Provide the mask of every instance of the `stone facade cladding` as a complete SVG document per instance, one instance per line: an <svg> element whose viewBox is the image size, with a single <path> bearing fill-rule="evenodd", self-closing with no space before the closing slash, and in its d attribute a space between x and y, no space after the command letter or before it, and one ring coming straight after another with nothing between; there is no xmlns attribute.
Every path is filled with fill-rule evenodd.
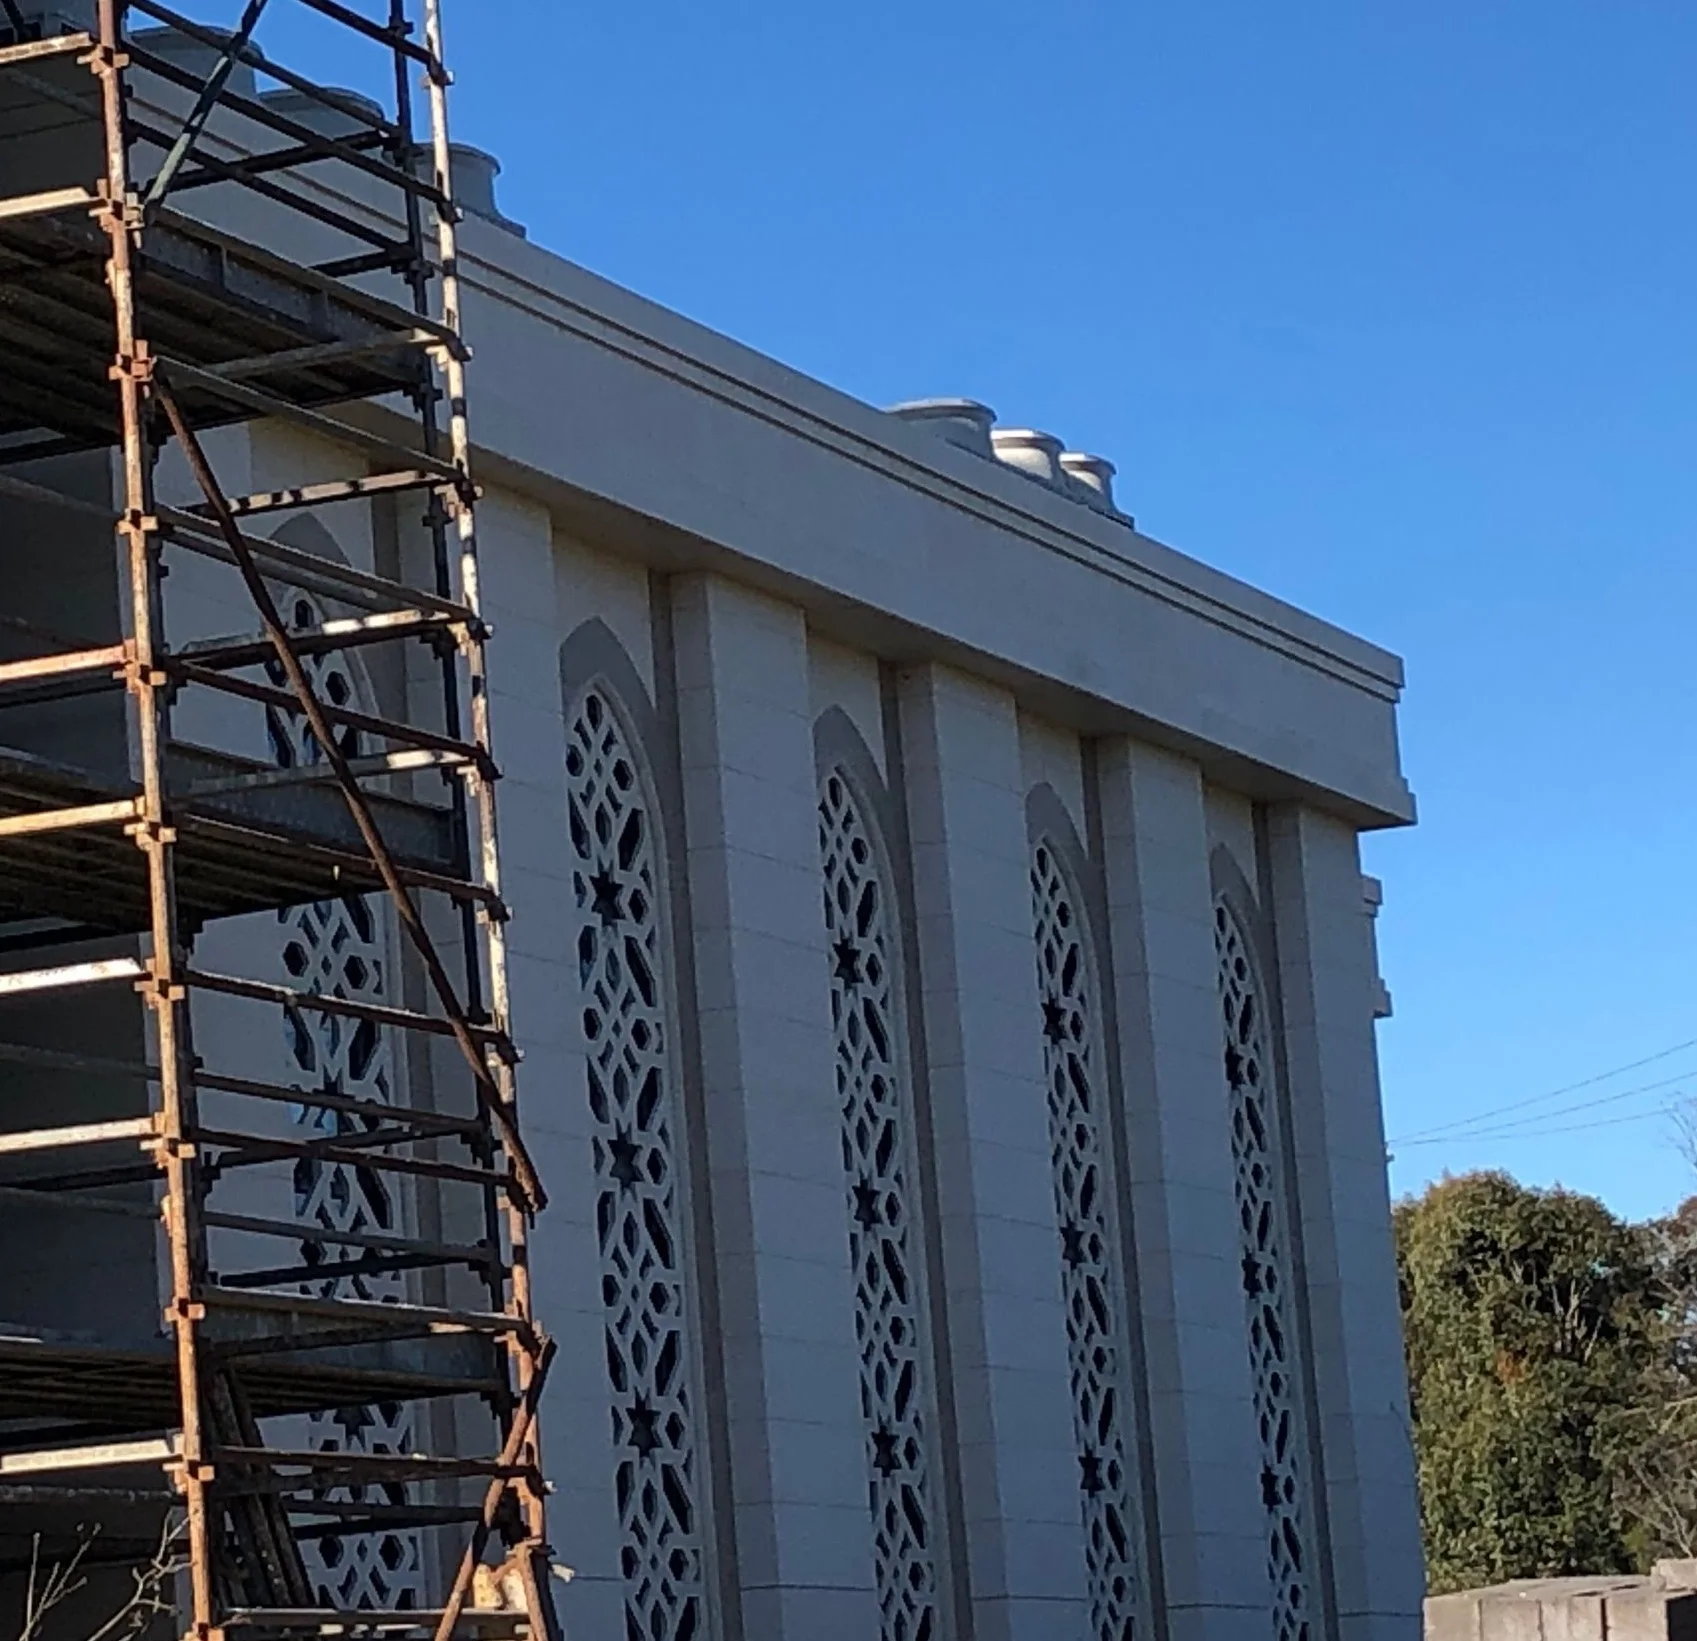
<svg viewBox="0 0 1697 1641"><path fill-rule="evenodd" d="M814 383L507 236L473 226L470 322L482 369L484 474L548 517L549 552L514 551L511 617L537 645L574 652L573 689L619 691L671 843L673 987L703 1405L698 1520L709 1632L723 1640L1413 1640L1422 1594L1372 1032L1380 989L1357 835L1413 818L1395 742L1396 660L1028 480ZM613 1631L633 1613L611 1480L628 1459L598 1346L587 1341L548 1421L550 1451L576 1480L556 1531L579 1575L565 1592L568 1620ZM528 1067L527 1102L582 1105L581 1045L564 1044L555 1068ZM537 1010L570 1022L575 975L541 962L523 980ZM551 714L525 778L544 781L560 757ZM538 1279L574 1254L544 1226ZM610 660L586 671L577 635L592 628Z"/></svg>

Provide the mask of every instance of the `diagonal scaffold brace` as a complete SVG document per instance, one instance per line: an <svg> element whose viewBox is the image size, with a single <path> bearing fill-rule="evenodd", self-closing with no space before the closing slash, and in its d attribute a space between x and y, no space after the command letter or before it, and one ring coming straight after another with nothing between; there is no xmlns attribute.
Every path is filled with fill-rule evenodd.
<svg viewBox="0 0 1697 1641"><path fill-rule="evenodd" d="M243 16L202 89L179 135L154 178L143 201L143 210L150 210L163 200L183 165L191 155L218 105L219 99L237 65L250 46L254 32L268 4L268 0L248 0Z"/></svg>
<svg viewBox="0 0 1697 1641"><path fill-rule="evenodd" d="M472 1590L475 1570L480 1563L497 1522L509 1484L498 1476L489 1486L471 1538L457 1568L456 1575L432 1641L450 1641ZM552 1338L543 1339L532 1376L515 1410L499 1463L507 1467L518 1464L529 1442L546 1380L558 1346ZM561 1641L546 1584L549 1575L547 1547L532 1539L519 1546L519 1572L528 1611L541 1616L546 1633L536 1641Z"/></svg>
<svg viewBox="0 0 1697 1641"><path fill-rule="evenodd" d="M546 1206L547 1196L505 1099L453 983L385 841L359 782L337 740L278 608L199 441L171 389L161 366L153 373L152 392L166 418L251 597L295 699L328 763L366 848L396 908L397 915L419 957L475 1083L479 1107L498 1134L510 1162L509 1188L521 1210L532 1218Z"/></svg>

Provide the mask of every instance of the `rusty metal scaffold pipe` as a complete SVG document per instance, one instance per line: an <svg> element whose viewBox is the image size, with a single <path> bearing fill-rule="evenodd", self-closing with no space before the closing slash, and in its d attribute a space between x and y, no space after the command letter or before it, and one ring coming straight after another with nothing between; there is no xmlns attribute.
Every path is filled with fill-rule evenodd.
<svg viewBox="0 0 1697 1641"><path fill-rule="evenodd" d="M351 815L395 905L398 916L416 950L474 1078L481 1104L499 1133L512 1169L513 1187L525 1212L533 1215L546 1205L546 1194L501 1093L490 1070L491 1059L475 1037L452 982L393 859L363 791L350 768L268 588L226 502L198 438L168 385L155 374L153 392L225 539L292 690L335 777Z"/></svg>

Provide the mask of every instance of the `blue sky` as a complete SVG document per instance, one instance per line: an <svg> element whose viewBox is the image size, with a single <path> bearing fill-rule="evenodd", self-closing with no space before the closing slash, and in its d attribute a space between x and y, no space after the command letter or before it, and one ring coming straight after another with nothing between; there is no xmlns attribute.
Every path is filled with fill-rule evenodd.
<svg viewBox="0 0 1697 1641"><path fill-rule="evenodd" d="M1592 1191L1633 1216L1664 1210L1696 1186L1661 1109L1697 1088L1692 689L1697 214L1689 201L1697 146L1697 11L1683 0L1431 0L1418 8L1313 0L1303 6L922 0L824 4L447 0L457 135L503 157L502 206L546 246L873 402L962 392L1118 461L1121 499L1151 534L1399 651L1409 666L1403 749L1423 824L1368 840L1368 865L1387 881L1380 949L1398 1013L1381 1031L1388 1129L1397 1139L1518 1106L1436 1143L1397 1146L1395 1187L1481 1165ZM1546 1096L1684 1042L1687 1048L1561 1097Z"/></svg>

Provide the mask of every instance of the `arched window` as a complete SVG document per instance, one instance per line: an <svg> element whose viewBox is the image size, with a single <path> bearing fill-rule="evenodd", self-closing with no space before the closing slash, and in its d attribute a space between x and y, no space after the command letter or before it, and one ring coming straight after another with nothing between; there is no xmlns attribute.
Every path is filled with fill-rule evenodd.
<svg viewBox="0 0 1697 1641"><path fill-rule="evenodd" d="M596 1190L596 1209L628 1636L645 1641L700 1641L707 1633L697 1422L699 1417L684 1243L683 1157L660 897L663 891L654 813L636 758L607 692L593 686L580 695L569 717L566 760L573 881L581 921L577 946Z"/></svg>
<svg viewBox="0 0 1697 1641"><path fill-rule="evenodd" d="M1079 902L1050 841L1034 849L1031 871L1054 1194L1060 1229L1060 1257L1093 1641L1129 1641L1135 1632L1142 1600L1140 1499L1133 1455L1135 1447L1121 1256L1113 1225L1112 1171L1098 1015Z"/></svg>
<svg viewBox="0 0 1697 1641"><path fill-rule="evenodd" d="M930 1422L932 1390L914 1212L917 1187L908 1086L899 1039L898 935L882 860L852 786L841 770L832 770L821 783L819 809L826 927L830 948L836 1086L841 1108L861 1395L883 1641L935 1641L939 1631L937 1560Z"/></svg>
<svg viewBox="0 0 1697 1641"><path fill-rule="evenodd" d="M280 910L281 959L293 985L305 991L374 1003L387 1001L389 964L385 909L380 896L354 896ZM340 1608L413 1608L422 1604L424 1580L421 1538L415 1530L312 1539L302 1546L307 1569L325 1605ZM394 1099L395 1064L389 1035L372 1023L290 1008L285 1011L286 1046L297 1073L317 1089L382 1103ZM295 1215L307 1225L335 1231L404 1232L408 1215L394 1174L309 1156L296 1161L293 1182ZM312 1415L309 1442L313 1449L405 1454L416 1450L412 1409L406 1404L380 1404ZM305 1261L323 1273L305 1287L320 1297L404 1300L405 1276L398 1272L337 1276L337 1267L359 1257L360 1249L307 1240L303 1244ZM302 715L270 707L265 716L273 761L283 769L321 763L323 754ZM370 704L345 658L335 652L302 657L320 700L367 711ZM294 1120L314 1138L364 1133L378 1126L373 1118L297 1106ZM404 1505L405 1489L396 1482L326 1489L324 1498ZM313 598L294 592L281 602L292 631L321 626L325 613ZM343 730L338 744L349 757L360 755L358 731ZM280 663L273 659L266 670L277 688L287 683Z"/></svg>
<svg viewBox="0 0 1697 1641"><path fill-rule="evenodd" d="M1311 1641L1314 1570L1304 1489L1305 1458L1293 1281L1282 1182L1279 1102L1265 1001L1246 929L1228 899L1217 896L1213 912L1224 1035L1224 1060L1254 1402L1262 1460L1260 1486L1267 1527L1267 1571L1271 1585L1277 1641Z"/></svg>

